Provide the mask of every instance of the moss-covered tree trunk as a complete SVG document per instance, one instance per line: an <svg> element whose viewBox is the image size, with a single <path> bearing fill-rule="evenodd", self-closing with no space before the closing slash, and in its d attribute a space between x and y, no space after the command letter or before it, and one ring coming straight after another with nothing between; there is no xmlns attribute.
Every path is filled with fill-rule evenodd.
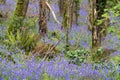
<svg viewBox="0 0 120 80"><path fill-rule="evenodd" d="M102 20L103 19L102 15L103 15L106 3L106 0L95 0L91 1L89 0L90 5L89 18L90 16L89 20L91 25L90 26L92 29L92 47L94 51L94 49L97 50L101 45L101 32L104 27L103 25L99 24L98 25L98 21Z"/></svg>
<svg viewBox="0 0 120 80"><path fill-rule="evenodd" d="M39 0L39 32L41 36L45 36L47 33L47 26L46 13L46 0Z"/></svg>
<svg viewBox="0 0 120 80"><path fill-rule="evenodd" d="M22 28L24 17L25 19L25 15L27 11L29 0L18 0L16 5L16 9L15 10L11 21L8 27L8 33L13 32L11 33L15 34L18 28L19 30L21 26Z"/></svg>
<svg viewBox="0 0 120 80"><path fill-rule="evenodd" d="M0 0L0 5L5 3L6 0Z"/></svg>
<svg viewBox="0 0 120 80"><path fill-rule="evenodd" d="M14 11L14 16L18 17L21 16L19 17L23 16L24 3L24 0L18 0L16 6L15 13Z"/></svg>
<svg viewBox="0 0 120 80"><path fill-rule="evenodd" d="M73 10L72 14L73 12L72 17L72 21L77 25L78 25L78 21L79 13L80 5L80 1L78 0L74 0L73 3L73 8L72 6Z"/></svg>
<svg viewBox="0 0 120 80"><path fill-rule="evenodd" d="M65 5L64 3L64 7L65 11L64 9L63 22L63 28L65 29L66 33L66 50L70 49L69 48L69 40L68 42L69 38L69 29L71 28L72 24L72 11L71 11L73 8L72 9L73 5L73 0L66 0Z"/></svg>
<svg viewBox="0 0 120 80"><path fill-rule="evenodd" d="M89 18L90 26L89 24L90 29L92 32L92 48L96 45L94 44L98 42L96 41L97 39L97 32L96 34L97 30L96 32L95 19L95 1L93 1L89 0L89 9L90 7L89 12Z"/></svg>
<svg viewBox="0 0 120 80"><path fill-rule="evenodd" d="M72 2L70 6L71 11L70 9L71 13L70 11L71 15L72 21L71 19L72 22L70 23L75 22L73 23L78 24L78 18L79 14L78 11L80 8L79 9L80 5L80 1L78 0L73 0L69 1ZM60 14L63 18L66 8L65 6L67 5L65 5L67 1L65 0L58 0L59 8L59 9Z"/></svg>

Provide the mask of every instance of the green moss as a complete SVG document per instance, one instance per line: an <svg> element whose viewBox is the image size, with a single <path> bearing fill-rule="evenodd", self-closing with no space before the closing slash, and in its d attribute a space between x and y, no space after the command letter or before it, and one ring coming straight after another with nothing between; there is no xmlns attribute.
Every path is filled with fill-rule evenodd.
<svg viewBox="0 0 120 80"><path fill-rule="evenodd" d="M24 0L18 0L18 2L17 2L15 11L11 21L8 27L8 33L13 32L11 33L15 34L17 30L18 29L21 27L22 27L23 22L24 18L23 14L24 4Z"/></svg>
<svg viewBox="0 0 120 80"><path fill-rule="evenodd" d="M6 0L0 0L0 5L4 4Z"/></svg>
<svg viewBox="0 0 120 80"><path fill-rule="evenodd" d="M23 16L24 3L24 0L18 0L16 7L16 9L14 13L14 16L19 16L17 17Z"/></svg>

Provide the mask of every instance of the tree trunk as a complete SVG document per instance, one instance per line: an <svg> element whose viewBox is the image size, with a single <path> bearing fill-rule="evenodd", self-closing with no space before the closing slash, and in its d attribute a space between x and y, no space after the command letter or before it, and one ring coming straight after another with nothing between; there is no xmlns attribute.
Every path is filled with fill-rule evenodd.
<svg viewBox="0 0 120 80"><path fill-rule="evenodd" d="M12 20L9 25L8 29L8 33L12 32L14 34L18 31L16 30L21 28L19 27L22 27L24 18L25 18L25 15L27 11L29 0L18 0L16 6L16 10L15 8L14 14L12 18Z"/></svg>
<svg viewBox="0 0 120 80"><path fill-rule="evenodd" d="M71 22L72 20L71 24L73 22L78 25L78 19L79 13L78 12L79 8L79 4L80 2L76 0L72 0L69 2L72 2L70 7L71 11L71 16L72 19ZM59 4L59 8L60 14L63 18L66 8L65 7L65 5L67 1L63 0L65 1L62 0L59 0L58 2Z"/></svg>
<svg viewBox="0 0 120 80"><path fill-rule="evenodd" d="M79 15L80 3L78 0L76 0L73 2L73 8L72 6L73 10L72 14L73 12L72 16L72 20L77 26L78 24L78 19Z"/></svg>
<svg viewBox="0 0 120 80"><path fill-rule="evenodd" d="M47 26L46 13L46 0L39 0L39 34L40 32L41 36L45 36L47 33Z"/></svg>
<svg viewBox="0 0 120 80"><path fill-rule="evenodd" d="M73 4L72 6L73 0L66 0L65 4L64 5L64 9L65 9L63 17L63 28L65 28L66 34L66 50L68 50L69 44L68 39L69 41L69 29L71 28L72 24L72 10L71 12L72 8Z"/></svg>
<svg viewBox="0 0 120 80"><path fill-rule="evenodd" d="M14 14L14 16L19 17L23 17L24 4L24 0L18 0L17 5L16 3L16 8Z"/></svg>
<svg viewBox="0 0 120 80"><path fill-rule="evenodd" d="M60 15L63 16L64 14L65 9L65 5L66 1L64 0L58 0L59 6Z"/></svg>
<svg viewBox="0 0 120 80"><path fill-rule="evenodd" d="M24 19L25 17L27 12L29 1L30 0L24 0L24 4L23 15Z"/></svg>
<svg viewBox="0 0 120 80"><path fill-rule="evenodd" d="M5 0L0 0L0 5L5 3L7 1Z"/></svg>
<svg viewBox="0 0 120 80"><path fill-rule="evenodd" d="M97 30L97 26L96 28L95 21L96 17L95 14L96 16L95 10L96 12L95 5L96 1L94 0L95 1L91 1L89 0L89 4L90 8L89 11L90 9L89 14L89 19L90 25L89 25L92 32L92 48L96 47L98 44L98 37L97 32L98 34Z"/></svg>
<svg viewBox="0 0 120 80"><path fill-rule="evenodd" d="M101 45L101 33L103 26L102 25L98 25L98 20L99 20L103 19L102 14L104 13L104 9L106 4L106 0L95 0L91 1L89 0L91 10L90 8L89 18L90 16L89 21L91 25L90 26L92 29L92 48L94 49L98 49Z"/></svg>

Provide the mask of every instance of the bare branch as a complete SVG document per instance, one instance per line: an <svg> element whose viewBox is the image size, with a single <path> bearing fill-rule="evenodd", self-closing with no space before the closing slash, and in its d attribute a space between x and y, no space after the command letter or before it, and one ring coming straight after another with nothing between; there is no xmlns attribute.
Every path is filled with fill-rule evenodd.
<svg viewBox="0 0 120 80"><path fill-rule="evenodd" d="M61 41L61 40L65 38L65 36L64 36L57 42L58 43L53 46L51 48L50 46L47 52L44 54L46 54L43 59L43 61L47 59L49 53L50 54L53 50Z"/></svg>
<svg viewBox="0 0 120 80"><path fill-rule="evenodd" d="M46 5L48 8L48 10L49 8L51 12L55 21L56 22L61 25L63 25L59 22L61 21L58 21L54 11L51 7L47 1L46 0Z"/></svg>

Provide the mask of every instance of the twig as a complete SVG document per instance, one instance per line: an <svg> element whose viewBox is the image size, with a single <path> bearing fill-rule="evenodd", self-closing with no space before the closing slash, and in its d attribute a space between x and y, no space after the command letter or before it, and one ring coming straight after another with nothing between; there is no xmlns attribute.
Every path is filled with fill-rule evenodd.
<svg viewBox="0 0 120 80"><path fill-rule="evenodd" d="M55 45L47 51L45 57L44 55L43 61L46 60L47 57L49 53L53 52L52 51L60 42L65 36L59 40L56 45Z"/></svg>

